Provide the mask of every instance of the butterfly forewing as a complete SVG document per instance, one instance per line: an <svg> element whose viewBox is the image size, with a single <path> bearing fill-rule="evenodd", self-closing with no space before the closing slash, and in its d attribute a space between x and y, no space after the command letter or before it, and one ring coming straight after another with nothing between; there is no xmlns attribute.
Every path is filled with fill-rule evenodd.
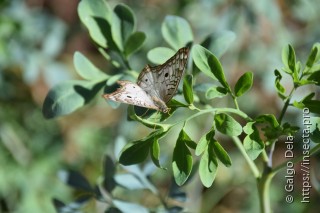
<svg viewBox="0 0 320 213"><path fill-rule="evenodd" d="M140 74L138 78L137 84L151 96L154 96L166 103L170 100L176 92L181 78L185 69L188 57L188 48L185 47L180 49L177 53L164 63L164 64L153 67L147 65Z"/></svg>
<svg viewBox="0 0 320 213"><path fill-rule="evenodd" d="M118 82L121 86L119 89L114 92L110 94L106 94L103 96L106 100L107 99L128 104L139 106L152 109L159 110L159 107L155 105L153 101L149 95L147 95L145 91L140 87L136 84L129 81L118 81Z"/></svg>
<svg viewBox="0 0 320 213"><path fill-rule="evenodd" d="M185 47L178 50L178 52L163 64L153 67L151 67L148 65L143 69L138 78L137 84L127 81L117 81L121 86L118 90L110 94L105 94L103 97L107 99L128 104L144 107L161 111L165 113L169 111L169 109L166 104L173 96L175 94L184 71L187 63L189 49Z"/></svg>

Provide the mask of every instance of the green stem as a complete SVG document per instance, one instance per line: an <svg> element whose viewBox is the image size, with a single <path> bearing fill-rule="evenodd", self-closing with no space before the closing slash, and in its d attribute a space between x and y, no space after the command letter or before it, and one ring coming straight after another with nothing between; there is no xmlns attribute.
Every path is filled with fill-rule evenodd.
<svg viewBox="0 0 320 213"><path fill-rule="evenodd" d="M263 213L271 213L270 193L270 187L271 181L274 175L272 173L268 172L266 173L264 173L260 179L258 177L257 181L258 189L260 204L260 212Z"/></svg>
<svg viewBox="0 0 320 213"><path fill-rule="evenodd" d="M232 98L234 103L237 110L240 110L237 100L236 96L233 94L232 93Z"/></svg>
<svg viewBox="0 0 320 213"><path fill-rule="evenodd" d="M242 143L241 142L239 138L234 136L235 137L232 137L235 144L247 162L251 170L254 175L254 177L258 179L259 177L260 179L260 173L257 167L254 162L248 155L244 148Z"/></svg>
<svg viewBox="0 0 320 213"><path fill-rule="evenodd" d="M283 118L286 111L288 107L293 93L295 89L296 88L292 88L292 89L286 101L284 106L278 119L279 124L281 124Z"/></svg>

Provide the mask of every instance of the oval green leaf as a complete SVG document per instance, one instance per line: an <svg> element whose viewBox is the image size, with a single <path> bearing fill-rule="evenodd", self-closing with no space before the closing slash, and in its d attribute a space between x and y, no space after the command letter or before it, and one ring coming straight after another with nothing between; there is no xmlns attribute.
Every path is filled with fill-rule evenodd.
<svg viewBox="0 0 320 213"><path fill-rule="evenodd" d="M169 48L165 47L158 47L149 51L147 55L148 60L155 64L162 64L164 63L171 57L175 54L175 51Z"/></svg>
<svg viewBox="0 0 320 213"><path fill-rule="evenodd" d="M235 86L235 94L238 98L239 97L241 96L251 88L253 83L253 73L251 72L247 72L241 76L237 82Z"/></svg>
<svg viewBox="0 0 320 213"><path fill-rule="evenodd" d="M126 57L130 56L130 55L140 49L144 42L146 38L146 37L145 33L141 32L134 32L134 33L130 35L130 36L127 40L125 44L124 51Z"/></svg>
<svg viewBox="0 0 320 213"><path fill-rule="evenodd" d="M193 102L193 76L189 74L185 76L183 82L183 94L185 99L188 104L192 104Z"/></svg>
<svg viewBox="0 0 320 213"><path fill-rule="evenodd" d="M199 169L199 173L201 182L202 182L205 187L210 187L212 184L216 176L218 165L215 154L211 148L208 148L202 156L200 160Z"/></svg>
<svg viewBox="0 0 320 213"><path fill-rule="evenodd" d="M50 119L48 118L53 118L58 116L70 114L70 113L83 106L91 100L104 85L104 82L92 82L86 81L74 80L72 81L68 81L57 85L51 89L45 98L42 111L45 118Z"/></svg>
<svg viewBox="0 0 320 213"><path fill-rule="evenodd" d="M110 77L108 75L103 72L91 63L84 55L79 52L75 52L73 60L74 60L74 65L77 72L81 77L87 80L94 80L99 81L106 80Z"/></svg>
<svg viewBox="0 0 320 213"><path fill-rule="evenodd" d="M172 165L175 181L179 186L183 185L191 173L192 167L192 163L193 161L191 153L187 147L184 141L179 139L180 137L179 135L176 145L174 149L173 156ZM180 135L182 134L181 132Z"/></svg>
<svg viewBox="0 0 320 213"><path fill-rule="evenodd" d="M161 28L162 33L163 37L166 41L173 49L177 50L189 43L193 41L193 36L191 28L189 24L186 20L182 18L177 16L173 16L169 15L170 16L166 16Z"/></svg>
<svg viewBox="0 0 320 213"><path fill-rule="evenodd" d="M89 31L90 36L96 43L102 47L106 48L107 46L107 40L103 33L105 29L102 29L94 18L94 17L98 17L103 20L107 23L111 23L112 11L106 1L99 1L85 0L81 0L78 6L78 12L81 22L86 26Z"/></svg>
<svg viewBox="0 0 320 213"><path fill-rule="evenodd" d="M193 46L192 51L192 57L195 64L199 69L202 72L213 79L216 80L216 78L211 71L210 67L208 63L208 58L212 55L213 55L210 51L203 47L197 44Z"/></svg>
<svg viewBox="0 0 320 213"><path fill-rule="evenodd" d="M217 130L224 134L231 136L237 136L241 134L242 132L242 126L234 119L230 116L224 113L220 113L215 115L214 119Z"/></svg>
<svg viewBox="0 0 320 213"><path fill-rule="evenodd" d="M230 156L228 154L218 141L216 141L216 140L212 142L212 147L218 159L227 167L231 166L232 164Z"/></svg>

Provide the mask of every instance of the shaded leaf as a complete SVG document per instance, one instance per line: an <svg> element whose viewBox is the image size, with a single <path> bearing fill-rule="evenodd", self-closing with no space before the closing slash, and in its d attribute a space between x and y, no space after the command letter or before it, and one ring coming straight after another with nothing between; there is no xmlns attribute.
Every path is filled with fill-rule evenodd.
<svg viewBox="0 0 320 213"><path fill-rule="evenodd" d="M247 72L241 76L237 82L235 86L235 95L238 97L242 96L242 95L252 87L253 81L253 73L251 72Z"/></svg>
<svg viewBox="0 0 320 213"><path fill-rule="evenodd" d="M210 69L213 74L218 80L224 88L228 89L229 92L229 89L230 91L229 86L225 78L224 72L221 64L217 58L213 55L210 55L208 58L208 64L210 68Z"/></svg>
<svg viewBox="0 0 320 213"><path fill-rule="evenodd" d="M288 97L285 95L285 89L280 82L282 78L282 77L281 73L277 70L275 70L274 73L275 77L276 75L275 82L275 87L277 91L279 97L284 100L285 99Z"/></svg>
<svg viewBox="0 0 320 213"><path fill-rule="evenodd" d="M125 43L124 50L124 54L125 52L126 57L130 56L130 55L140 49L144 42L146 38L146 37L145 33L141 32L133 32L135 33L131 34Z"/></svg>
<svg viewBox="0 0 320 213"><path fill-rule="evenodd" d="M94 190L91 186L89 182L87 180L83 175L76 171L71 170L65 171L65 170L63 171L59 171L58 176L61 181L70 186L77 189L83 190L87 192L94 192Z"/></svg>
<svg viewBox="0 0 320 213"><path fill-rule="evenodd" d="M175 181L179 186L183 185L188 178L191 173L192 167L192 163L193 161L191 153L187 147L183 139L185 135L184 131L182 130L179 135L176 145L174 149L173 156L172 165Z"/></svg>
<svg viewBox="0 0 320 213"><path fill-rule="evenodd" d="M189 75L189 74L184 77L183 86L183 94L185 99L188 104L192 104L193 102L193 79L192 75Z"/></svg>
<svg viewBox="0 0 320 213"><path fill-rule="evenodd" d="M214 151L215 154L220 161L227 167L231 166L232 165L230 156L228 154L218 141L214 140L212 143L212 147Z"/></svg>

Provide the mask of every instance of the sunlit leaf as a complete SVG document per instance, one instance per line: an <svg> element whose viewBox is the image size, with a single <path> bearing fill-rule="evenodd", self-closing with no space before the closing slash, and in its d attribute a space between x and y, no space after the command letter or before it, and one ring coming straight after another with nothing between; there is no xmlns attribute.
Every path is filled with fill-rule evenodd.
<svg viewBox="0 0 320 213"><path fill-rule="evenodd" d="M234 119L230 116L224 113L218 113L220 114L216 114L214 118L217 130L224 134L231 136L237 136L241 134L242 132L242 126Z"/></svg>
<svg viewBox="0 0 320 213"><path fill-rule="evenodd" d="M104 82L84 81L75 80L71 81L67 81L57 85L51 89L45 98L42 111L45 118L52 118L63 115L69 114L79 108L83 106L91 100L104 85Z"/></svg>
<svg viewBox="0 0 320 213"><path fill-rule="evenodd" d="M209 147L204 153L201 158L200 161L199 169L199 173L201 181L205 187L210 187L212 184L216 176L218 165L218 163L212 147Z"/></svg>
<svg viewBox="0 0 320 213"><path fill-rule="evenodd" d="M74 57L74 65L76 69L76 70L81 77L87 80L101 80L101 81L105 79L105 80L109 78L109 76L100 70L95 66L83 55L79 52L75 52Z"/></svg>
<svg viewBox="0 0 320 213"><path fill-rule="evenodd" d="M176 16L175 16L170 15L166 16L161 28L162 33L163 37L170 46L177 50L185 46L190 42L193 41L193 36L191 28L188 22L184 19L180 17Z"/></svg>

